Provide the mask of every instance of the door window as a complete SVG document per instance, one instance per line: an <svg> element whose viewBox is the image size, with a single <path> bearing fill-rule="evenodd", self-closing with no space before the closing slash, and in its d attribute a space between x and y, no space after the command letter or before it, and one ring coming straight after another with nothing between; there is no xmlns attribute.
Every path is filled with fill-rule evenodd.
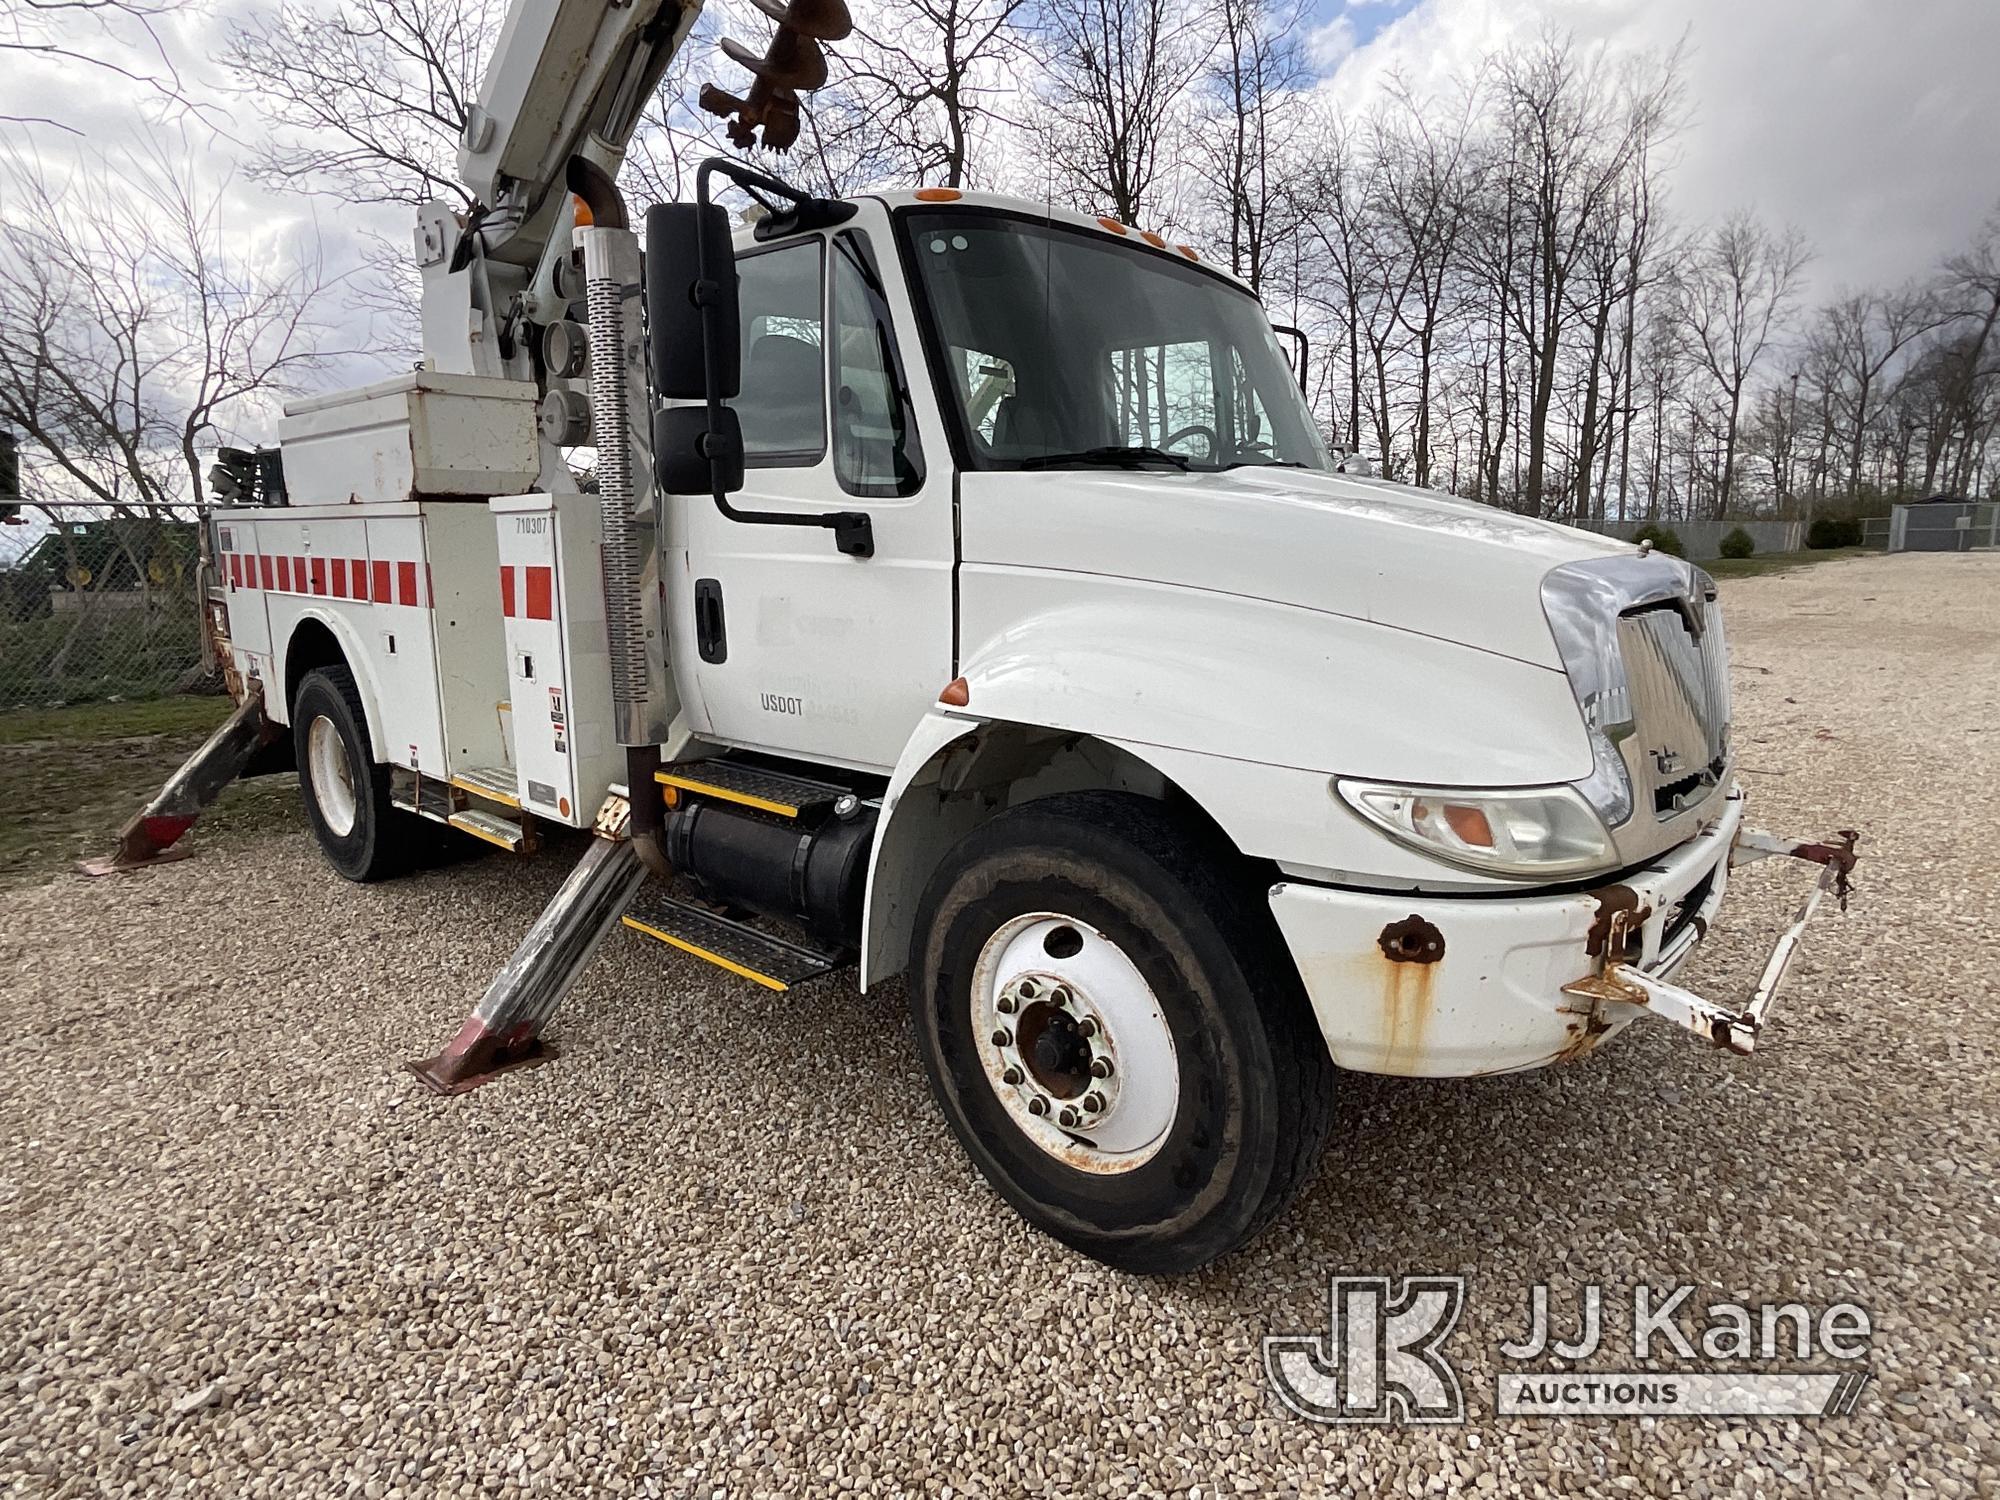
<svg viewBox="0 0 2000 1500"><path fill-rule="evenodd" d="M824 452L824 353L820 297L822 249L818 240L740 257L741 392L733 404L741 424L747 466L757 467L806 466L817 462Z"/></svg>
<svg viewBox="0 0 2000 1500"><path fill-rule="evenodd" d="M834 467L841 488L858 495L902 496L914 493L923 481L922 457L904 376L879 275L860 236L845 232L833 242Z"/></svg>

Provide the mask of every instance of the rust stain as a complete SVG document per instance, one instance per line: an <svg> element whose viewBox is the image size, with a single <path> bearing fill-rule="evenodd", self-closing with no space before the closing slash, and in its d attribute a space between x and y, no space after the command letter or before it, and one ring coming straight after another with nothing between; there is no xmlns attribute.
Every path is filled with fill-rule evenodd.
<svg viewBox="0 0 2000 1500"><path fill-rule="evenodd" d="M1615 884L1590 893L1598 910L1586 937L1586 952L1593 957L1628 959L1636 957L1642 928L1651 915L1651 909L1641 905L1637 892L1627 885Z"/></svg>
<svg viewBox="0 0 2000 1500"><path fill-rule="evenodd" d="M1376 964L1382 985L1386 1072L1407 1075L1416 1072L1425 1034L1434 1009L1437 967L1445 952L1445 939L1437 927L1417 914L1386 925L1377 941L1383 959Z"/></svg>
<svg viewBox="0 0 2000 1500"><path fill-rule="evenodd" d="M1569 1034L1569 1041L1548 1060L1552 1065L1574 1061L1591 1053L1612 1026L1593 1012L1581 1020L1569 1023L1566 1029Z"/></svg>
<svg viewBox="0 0 2000 1500"><path fill-rule="evenodd" d="M1378 945L1391 963L1428 965L1438 962L1444 956L1445 940L1436 925L1413 913L1410 917L1386 924L1378 939Z"/></svg>

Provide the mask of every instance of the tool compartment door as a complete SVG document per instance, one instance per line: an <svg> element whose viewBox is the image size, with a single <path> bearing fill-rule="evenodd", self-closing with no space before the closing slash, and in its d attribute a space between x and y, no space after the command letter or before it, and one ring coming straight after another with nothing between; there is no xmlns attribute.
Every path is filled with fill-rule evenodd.
<svg viewBox="0 0 2000 1500"><path fill-rule="evenodd" d="M609 659L602 598L599 526L593 497L529 495L491 500L498 543L500 605L505 630L517 790L523 807L542 817L580 827L590 821L612 782L622 779L623 756L612 735Z"/></svg>

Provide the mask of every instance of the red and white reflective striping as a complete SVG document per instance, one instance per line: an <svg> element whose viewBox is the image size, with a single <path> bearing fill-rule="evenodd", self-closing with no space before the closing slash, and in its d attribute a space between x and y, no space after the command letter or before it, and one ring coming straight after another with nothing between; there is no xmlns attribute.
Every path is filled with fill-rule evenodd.
<svg viewBox="0 0 2000 1500"><path fill-rule="evenodd" d="M435 600L428 564L419 561L261 553L229 552L224 557L230 589L311 596L411 607L433 608Z"/></svg>
<svg viewBox="0 0 2000 1500"><path fill-rule="evenodd" d="M503 565L499 569L503 617L508 619L521 618L539 620L554 620L554 567L545 565Z"/></svg>

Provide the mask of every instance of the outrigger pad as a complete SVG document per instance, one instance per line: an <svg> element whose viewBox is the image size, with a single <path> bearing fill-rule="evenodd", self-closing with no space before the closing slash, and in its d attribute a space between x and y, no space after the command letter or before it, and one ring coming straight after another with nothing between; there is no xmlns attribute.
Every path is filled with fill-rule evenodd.
<svg viewBox="0 0 2000 1500"><path fill-rule="evenodd" d="M462 1094L507 1073L523 1070L558 1058L558 1051L535 1034L533 1022L522 1023L508 1036L495 1036L476 1016L468 1020L450 1044L434 1058L409 1062L405 1067L434 1093L448 1097Z"/></svg>

